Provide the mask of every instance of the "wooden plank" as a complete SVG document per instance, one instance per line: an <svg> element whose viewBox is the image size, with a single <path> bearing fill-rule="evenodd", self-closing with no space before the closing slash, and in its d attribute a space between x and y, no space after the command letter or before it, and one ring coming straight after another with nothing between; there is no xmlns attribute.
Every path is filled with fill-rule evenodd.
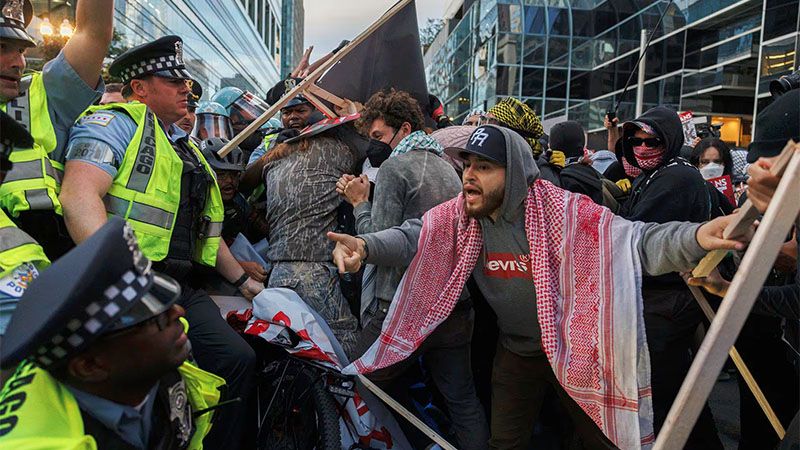
<svg viewBox="0 0 800 450"><path fill-rule="evenodd" d="M800 204L797 200L800 189L800 152L796 152L792 157L767 211L747 251L717 314L711 325L661 430L654 445L655 450L682 449L711 391L728 354L752 308L773 265L787 233L800 212Z"/></svg>
<svg viewBox="0 0 800 450"><path fill-rule="evenodd" d="M315 84L309 84L306 92L312 94L317 97L327 101L340 108L347 108L348 104L345 100L335 95Z"/></svg>
<svg viewBox="0 0 800 450"><path fill-rule="evenodd" d="M748 233L751 225L758 218L759 213L748 199L742 206L737 213L736 219L729 224L722 235L726 238L730 238L740 236ZM711 272L724 258L728 252L727 250L715 250L708 253L700 262L692 272L692 277L707 277ZM776 175L782 175L790 161L796 149L800 148L800 144L797 144L790 140L783 149L778 158L769 171Z"/></svg>
<svg viewBox="0 0 800 450"><path fill-rule="evenodd" d="M741 376L744 380L780 439L783 439L785 435L785 430L777 416L753 376L735 346L730 349L729 354ZM695 286L688 286L691 292L705 314L709 321L713 321L715 316L713 309L700 288Z"/></svg>
<svg viewBox="0 0 800 450"><path fill-rule="evenodd" d="M328 118L335 118L339 116L329 108L328 109L327 105L309 91L304 91L303 95L305 96L308 101Z"/></svg>
<svg viewBox="0 0 800 450"><path fill-rule="evenodd" d="M447 450L457 450L455 447L443 438L426 424L410 412L366 377L358 373L359 380L374 394L421 431L438 445Z"/></svg>
<svg viewBox="0 0 800 450"><path fill-rule="evenodd" d="M218 151L218 155L223 158L236 147L272 117L290 100L307 89L309 85L314 84L325 72L336 64L345 56L360 44L376 30L413 0L400 0L370 26L334 55L314 70L309 76L302 80L266 111L249 125Z"/></svg>

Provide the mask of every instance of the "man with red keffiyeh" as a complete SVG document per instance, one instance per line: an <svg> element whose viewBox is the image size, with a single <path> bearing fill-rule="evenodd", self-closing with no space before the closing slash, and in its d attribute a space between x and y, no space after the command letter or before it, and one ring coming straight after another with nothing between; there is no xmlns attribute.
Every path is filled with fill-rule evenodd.
<svg viewBox="0 0 800 450"><path fill-rule="evenodd" d="M471 275L497 315L501 338L494 364L490 448L526 449L545 394L553 388L573 420L579 438L587 448L647 448L653 441L649 362L642 314L641 275L691 270L709 249L745 247L742 243L720 238L729 218L721 218L702 225L685 223L652 224L626 221L581 195L570 193L541 180L529 146L522 137L509 129L488 125L474 130L464 151L457 155L465 162L462 194L428 211L421 219L410 220L398 227L356 237L329 233L329 238L337 242L333 257L341 272L357 270L364 260L377 265L408 265L377 342L345 371L367 373L396 363L409 356L451 312L466 281Z"/></svg>

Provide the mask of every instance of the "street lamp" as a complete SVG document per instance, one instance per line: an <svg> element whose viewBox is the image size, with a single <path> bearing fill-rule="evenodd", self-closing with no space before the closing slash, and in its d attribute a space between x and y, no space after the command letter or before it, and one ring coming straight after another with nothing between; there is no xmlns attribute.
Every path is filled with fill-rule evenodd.
<svg viewBox="0 0 800 450"><path fill-rule="evenodd" d="M60 26L60 30L59 31L61 36L67 38L71 37L74 31L74 29L67 18L64 18Z"/></svg>
<svg viewBox="0 0 800 450"><path fill-rule="evenodd" d="M49 20L49 18L45 17L40 25L39 31L42 36L52 36L54 32L53 26L52 25Z"/></svg>

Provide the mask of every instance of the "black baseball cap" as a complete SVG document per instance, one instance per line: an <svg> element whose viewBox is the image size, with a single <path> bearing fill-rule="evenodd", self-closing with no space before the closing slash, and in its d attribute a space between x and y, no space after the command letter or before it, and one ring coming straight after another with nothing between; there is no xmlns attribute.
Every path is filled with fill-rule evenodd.
<svg viewBox="0 0 800 450"><path fill-rule="evenodd" d="M489 125L485 125L478 128L470 135L464 149L454 148L445 149L445 152L452 157L462 160L465 160L470 153L505 166L507 161L506 156L506 139L502 132L497 126Z"/></svg>
<svg viewBox="0 0 800 450"><path fill-rule="evenodd" d="M789 139L800 142L800 89L794 89L776 99L761 112L757 116L754 136L752 141L748 147L747 162L752 163L761 157L772 157L778 155L782 151Z"/></svg>

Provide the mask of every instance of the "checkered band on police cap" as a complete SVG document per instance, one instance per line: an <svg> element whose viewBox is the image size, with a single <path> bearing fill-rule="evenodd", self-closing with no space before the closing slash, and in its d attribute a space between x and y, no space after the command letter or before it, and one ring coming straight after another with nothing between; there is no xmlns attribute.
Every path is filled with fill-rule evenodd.
<svg viewBox="0 0 800 450"><path fill-rule="evenodd" d="M190 73L186 70L183 55L183 43L179 36L165 36L154 41L143 44L128 50L116 58L109 67L109 74L122 78L124 84L134 79L153 74L158 76L185 79L192 79Z"/></svg>
<svg viewBox="0 0 800 450"><path fill-rule="evenodd" d="M101 298L82 309L74 312L73 317L66 322L66 326L51 339L38 347L32 357L36 362L44 368L48 368L58 364L82 349L89 343L93 342L102 331L115 321L130 308L130 304L145 295L151 288L154 276L152 270L143 274L133 270L127 270L117 282L106 288Z"/></svg>
<svg viewBox="0 0 800 450"><path fill-rule="evenodd" d="M189 74L184 68L183 64L178 64L174 55L168 55L155 58L151 58L137 62L133 65L125 68L121 70L121 78L126 82L141 76L158 72L165 72L174 78L189 78Z"/></svg>

